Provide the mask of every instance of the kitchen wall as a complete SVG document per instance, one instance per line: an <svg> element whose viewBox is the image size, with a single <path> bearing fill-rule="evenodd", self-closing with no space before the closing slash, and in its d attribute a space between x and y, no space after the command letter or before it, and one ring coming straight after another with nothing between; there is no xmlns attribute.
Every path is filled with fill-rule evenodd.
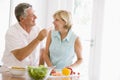
<svg viewBox="0 0 120 80"><path fill-rule="evenodd" d="M53 19L53 15L55 12L56 11L62 9L67 10L71 12L72 12L73 8L72 4L73 6L73 0L54 0L50 1L52 0L47 0L47 26L52 26L52 24L51 24Z"/></svg>
<svg viewBox="0 0 120 80"><path fill-rule="evenodd" d="M8 29L9 23L9 15L10 5L10 1L8 0L0 0L0 64L2 64L1 61L2 56L4 49L5 45L5 41L4 41L6 30Z"/></svg>
<svg viewBox="0 0 120 80"><path fill-rule="evenodd" d="M45 0L23 0L25 1L21 0L10 0L10 5L11 3L10 7L11 5L10 14L10 25L14 24L16 21L16 19L14 15L14 9L16 5L22 2L26 2L31 4L32 5L34 10L35 10L35 14L37 15L36 23L38 23L36 25L41 27L45 27L46 25L47 15L46 17L47 13L47 3L46 5L47 1Z"/></svg>
<svg viewBox="0 0 120 80"><path fill-rule="evenodd" d="M100 69L101 67L100 74L100 80L120 80L120 1L118 0L105 0L104 18L103 29L102 33L101 54L101 62Z"/></svg>

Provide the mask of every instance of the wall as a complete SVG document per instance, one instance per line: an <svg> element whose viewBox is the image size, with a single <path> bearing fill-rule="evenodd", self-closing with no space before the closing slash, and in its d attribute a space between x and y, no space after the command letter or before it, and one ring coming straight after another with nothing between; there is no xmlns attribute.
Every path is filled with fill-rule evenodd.
<svg viewBox="0 0 120 80"><path fill-rule="evenodd" d="M5 37L5 33L9 25L9 13L10 5L10 1L8 0L0 0L0 64L2 64L1 61L2 55L4 51L5 43L4 41Z"/></svg>
<svg viewBox="0 0 120 80"><path fill-rule="evenodd" d="M92 26L91 24L92 28L92 32L91 30L92 34L91 37L92 41L91 50L89 64L89 79L92 80L99 80L100 78L100 70L101 56L101 43L102 35L103 27L104 13L104 1L106 0L93 0L93 6L92 21Z"/></svg>
<svg viewBox="0 0 120 80"><path fill-rule="evenodd" d="M50 1L52 0L47 0L47 26L52 26L53 16L54 13L58 10L62 9L67 10L72 12L73 8L72 4L73 6L73 0L54 0Z"/></svg>
<svg viewBox="0 0 120 80"><path fill-rule="evenodd" d="M41 27L45 27L46 25L46 21L47 17L46 14L47 16L46 10L47 12L47 6L46 2L47 4L46 0L23 0L25 1L19 0L11 0L10 4L11 2L11 7L10 20L10 25L14 24L16 21L16 19L14 15L14 10L15 6L19 3L24 2L30 3L33 7L34 11L35 9L35 13L37 16L36 22L37 24L36 25Z"/></svg>
<svg viewBox="0 0 120 80"><path fill-rule="evenodd" d="M120 1L118 0L106 0L105 3L104 18L104 22L102 36L103 34L102 38L102 42L101 57L101 61L100 80L120 80Z"/></svg>

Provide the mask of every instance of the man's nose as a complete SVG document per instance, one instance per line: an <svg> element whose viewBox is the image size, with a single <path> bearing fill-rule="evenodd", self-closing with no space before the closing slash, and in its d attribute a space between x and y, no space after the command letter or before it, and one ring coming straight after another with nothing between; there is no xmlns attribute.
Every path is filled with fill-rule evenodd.
<svg viewBox="0 0 120 80"><path fill-rule="evenodd" d="M34 16L35 20L37 17L35 14Z"/></svg>

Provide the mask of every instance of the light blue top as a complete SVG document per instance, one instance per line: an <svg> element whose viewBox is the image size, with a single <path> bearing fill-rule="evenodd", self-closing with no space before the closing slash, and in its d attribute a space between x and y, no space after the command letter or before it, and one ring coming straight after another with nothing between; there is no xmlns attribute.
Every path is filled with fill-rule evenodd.
<svg viewBox="0 0 120 80"><path fill-rule="evenodd" d="M50 52L50 58L53 65L54 67L55 65L57 69L61 69L72 64L73 62L73 60L76 54L75 55L74 47L75 41L77 36L71 31L73 30L70 30L65 38L61 41L60 33L57 31L52 31L51 34L51 42L49 50Z"/></svg>

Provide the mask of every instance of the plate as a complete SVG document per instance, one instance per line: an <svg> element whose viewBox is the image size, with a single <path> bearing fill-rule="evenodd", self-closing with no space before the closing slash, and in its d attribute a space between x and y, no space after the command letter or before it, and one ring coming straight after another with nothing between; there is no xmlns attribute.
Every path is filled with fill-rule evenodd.
<svg viewBox="0 0 120 80"><path fill-rule="evenodd" d="M17 68L10 67L12 68L9 68L9 72L14 76L24 76L26 72L26 68L20 67L22 68L18 67L20 68L15 67Z"/></svg>
<svg viewBox="0 0 120 80"><path fill-rule="evenodd" d="M57 66L53 66L51 67L47 67L48 69L48 71L44 79L44 80L48 80L47 79L50 75L51 71Z"/></svg>

